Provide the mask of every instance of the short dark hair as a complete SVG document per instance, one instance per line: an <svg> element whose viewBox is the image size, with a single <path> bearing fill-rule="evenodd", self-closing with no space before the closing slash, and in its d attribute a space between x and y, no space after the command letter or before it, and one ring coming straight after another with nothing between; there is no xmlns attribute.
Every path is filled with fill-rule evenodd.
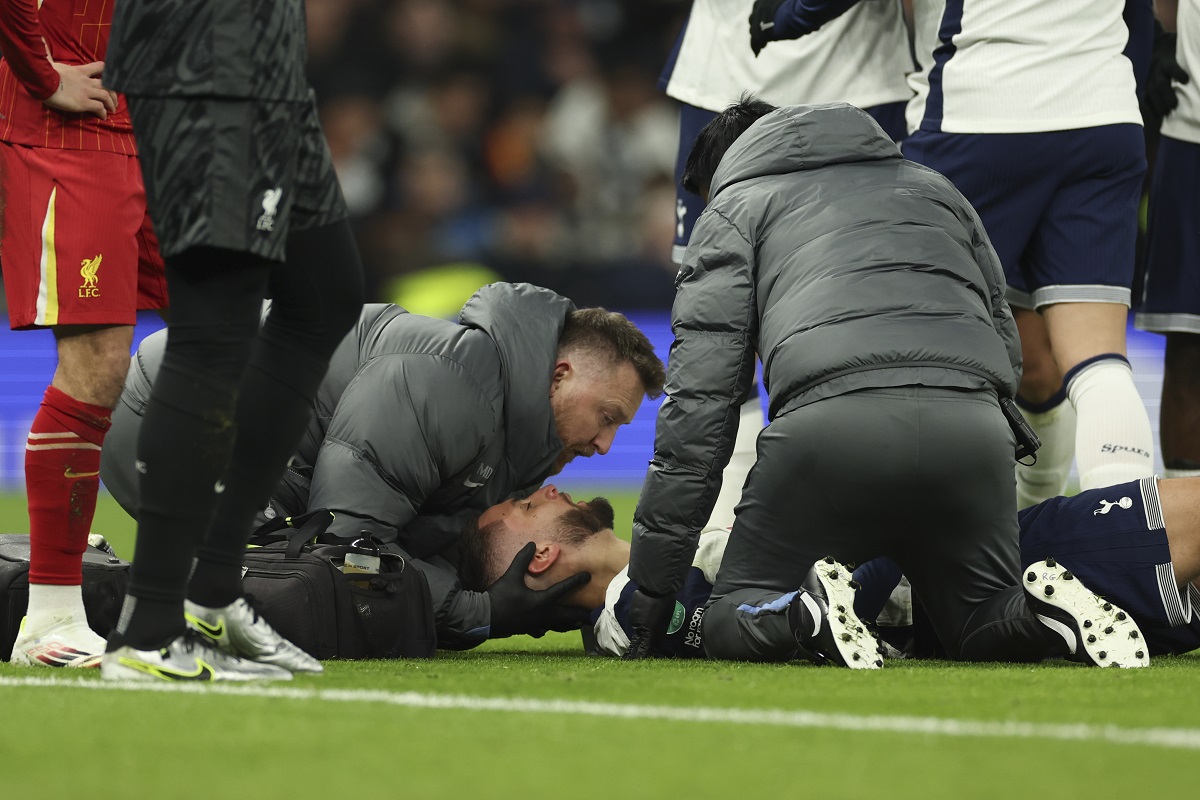
<svg viewBox="0 0 1200 800"><path fill-rule="evenodd" d="M613 364L628 362L635 368L649 398L654 399L662 394L665 377L665 366L655 353L652 345L644 333L622 314L597 307L571 311L567 315L563 331L559 339L558 352L562 353L577 349L591 352L604 356Z"/></svg>
<svg viewBox="0 0 1200 800"><path fill-rule="evenodd" d="M478 524L479 516L473 516L465 525L457 540L457 569L460 580L464 588L470 591L483 592L488 588L488 539L504 524L503 520L498 520L481 529Z"/></svg>
<svg viewBox="0 0 1200 800"><path fill-rule="evenodd" d="M462 587L470 591L483 592L508 565L493 564L488 540L499 534L506 524L503 518L481 528L479 524L480 516L473 516L463 527L457 541L457 571ZM584 506L573 507L560 518L554 528L545 534L552 540L566 546L579 547L592 537L607 529L612 529L614 522L614 510L610 502L604 497L595 497Z"/></svg>
<svg viewBox="0 0 1200 800"><path fill-rule="evenodd" d="M687 159L681 182L685 190L700 196L707 194L711 187L712 180L723 156L732 144L757 120L777 108L745 92L737 102L729 106L701 129Z"/></svg>

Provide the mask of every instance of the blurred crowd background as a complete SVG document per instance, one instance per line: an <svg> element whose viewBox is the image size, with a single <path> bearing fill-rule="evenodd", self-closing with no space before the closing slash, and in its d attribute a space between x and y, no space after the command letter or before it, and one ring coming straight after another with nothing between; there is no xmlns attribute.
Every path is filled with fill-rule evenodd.
<svg viewBox="0 0 1200 800"><path fill-rule="evenodd" d="M476 288L494 280L529 281L558 291L581 303L628 310L669 309L674 295L670 253L675 219L673 173L678 136L677 104L658 87L658 78L690 7L690 0L308 0L308 75L317 95L321 118L356 229L367 273L369 301L397 302L418 313L452 317Z"/></svg>
<svg viewBox="0 0 1200 800"><path fill-rule="evenodd" d="M690 4L685 0L308 0L309 77L318 96L321 118L363 250L370 300L396 302L423 313L451 316L475 288L492 280L527 281L552 288L583 303L624 309L667 308L672 301L674 267L670 261L674 207L673 168L678 135L676 106L655 85Z"/></svg>
<svg viewBox="0 0 1200 800"><path fill-rule="evenodd" d="M526 281L551 288L586 306L601 305L634 315L665 356L671 341L667 312L674 298L671 247L675 220L674 163L679 134L677 104L658 87L658 80L692 0L305 0L308 14L308 72L366 265L369 301L396 302L418 313L452 318L477 287L496 280ZM0 489L18 487L28 423L55 364L51 333L10 335L6 323L0 332ZM1162 372L1162 338L1130 329L1129 344L1137 383L1152 417L1157 422ZM647 404L647 416L622 440L633 457L599 459L604 467L636 481L645 473L644 453L652 441L654 404ZM156 315L146 313L139 324L138 339L162 324Z"/></svg>

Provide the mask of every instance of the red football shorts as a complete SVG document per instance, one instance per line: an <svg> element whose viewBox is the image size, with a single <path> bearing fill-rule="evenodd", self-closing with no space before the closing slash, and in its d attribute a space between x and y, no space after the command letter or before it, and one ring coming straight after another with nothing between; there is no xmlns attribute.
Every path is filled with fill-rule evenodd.
<svg viewBox="0 0 1200 800"><path fill-rule="evenodd" d="M0 254L11 329L64 325L133 325L138 310L167 307L167 290L163 264L147 211L145 191L137 158L117 153L29 147L0 141Z"/></svg>

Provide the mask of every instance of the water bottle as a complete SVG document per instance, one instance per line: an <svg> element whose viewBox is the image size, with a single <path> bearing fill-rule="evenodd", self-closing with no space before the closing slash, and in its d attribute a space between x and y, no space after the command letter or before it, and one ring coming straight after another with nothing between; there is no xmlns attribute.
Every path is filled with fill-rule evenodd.
<svg viewBox="0 0 1200 800"><path fill-rule="evenodd" d="M374 575L379 573L381 564L379 545L368 533L352 542L345 556L343 570L344 574L355 574ZM359 588L370 589L370 577L363 580L350 580L351 584Z"/></svg>

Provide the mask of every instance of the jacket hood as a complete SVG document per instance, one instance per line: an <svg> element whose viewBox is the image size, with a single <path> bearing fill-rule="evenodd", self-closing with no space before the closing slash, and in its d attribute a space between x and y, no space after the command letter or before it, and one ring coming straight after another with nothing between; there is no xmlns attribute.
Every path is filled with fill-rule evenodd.
<svg viewBox="0 0 1200 800"><path fill-rule="evenodd" d="M558 345L567 313L575 309L573 302L555 292L528 284L496 283L483 287L467 301L459 315L460 324L483 331L495 342L502 364L505 407L506 448L510 462L522 480L543 480L563 446L557 432L550 403L550 386Z"/></svg>
<svg viewBox="0 0 1200 800"><path fill-rule="evenodd" d="M801 105L778 108L756 121L732 144L723 157L713 177L710 201L731 184L758 177L791 173L841 163L903 158L899 149L868 113L845 103L817 105Z"/></svg>

